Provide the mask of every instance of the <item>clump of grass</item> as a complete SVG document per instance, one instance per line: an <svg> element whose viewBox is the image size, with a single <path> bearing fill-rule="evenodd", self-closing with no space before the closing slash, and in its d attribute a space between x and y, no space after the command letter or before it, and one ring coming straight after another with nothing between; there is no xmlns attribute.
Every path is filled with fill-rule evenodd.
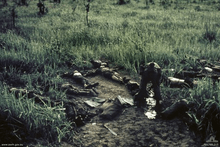
<svg viewBox="0 0 220 147"><path fill-rule="evenodd" d="M7 87L2 87L2 84L1 87L3 89L2 94L3 95L0 101L1 108L0 109L1 118L5 125L0 127L1 132L8 132L5 134L0 133L1 137L1 143L23 143L34 142L38 140L46 140L45 144L50 143L56 144L57 143L61 143L61 141L69 141L74 134L74 128L72 123L67 120L65 114L62 110L63 110L63 105L52 107L48 104L44 103L43 106L35 103L32 99L27 99L27 95L21 96L17 99L13 93L8 93ZM5 129L4 126L8 126ZM8 128L10 130L4 130ZM10 140L13 139L15 140Z"/></svg>
<svg viewBox="0 0 220 147"><path fill-rule="evenodd" d="M126 4L131 2L130 1L130 0L119 0L118 3L120 5Z"/></svg>
<svg viewBox="0 0 220 147"><path fill-rule="evenodd" d="M166 9L171 6L171 2L170 4L169 0L163 0L161 3L162 6Z"/></svg>
<svg viewBox="0 0 220 147"><path fill-rule="evenodd" d="M213 26L212 28L210 24L205 24L205 31L203 35L203 39L204 39L210 42L211 44L212 42L217 40L217 31Z"/></svg>
<svg viewBox="0 0 220 147"><path fill-rule="evenodd" d="M211 80L206 78L204 79L199 81L198 87L194 88L196 89L191 90L191 95L190 102L194 104L194 107L192 107L188 114L196 125L197 129L198 135L200 135L203 141L207 140L210 135L214 135L218 140L220 136L220 131L218 127L216 127L220 125L220 115L219 117L220 111L220 103L219 83L216 85L212 85L214 84L210 81Z"/></svg>
<svg viewBox="0 0 220 147"><path fill-rule="evenodd" d="M201 11L201 7L200 6L196 6L195 9L197 11Z"/></svg>

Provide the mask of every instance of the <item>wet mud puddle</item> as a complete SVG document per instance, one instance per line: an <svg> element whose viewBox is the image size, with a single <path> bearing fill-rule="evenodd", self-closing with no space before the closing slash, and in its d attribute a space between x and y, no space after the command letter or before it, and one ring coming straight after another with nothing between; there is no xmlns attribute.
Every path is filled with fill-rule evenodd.
<svg viewBox="0 0 220 147"><path fill-rule="evenodd" d="M155 119L157 114L155 110L152 109L156 106L156 100L154 98L150 97L148 98L146 98L147 107L146 108L144 113L146 117L147 116L148 119Z"/></svg>
<svg viewBox="0 0 220 147"><path fill-rule="evenodd" d="M153 98L154 94L154 93L151 89L149 92L149 96L150 97L146 98L146 103L147 105L144 112L144 115L147 116L148 119L155 119L157 115L156 111L153 109L156 105L156 100Z"/></svg>

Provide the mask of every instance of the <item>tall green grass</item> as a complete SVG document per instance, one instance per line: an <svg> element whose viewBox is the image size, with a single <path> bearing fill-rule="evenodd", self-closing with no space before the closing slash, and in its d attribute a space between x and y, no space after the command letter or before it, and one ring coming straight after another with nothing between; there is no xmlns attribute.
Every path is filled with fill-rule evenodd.
<svg viewBox="0 0 220 147"><path fill-rule="evenodd" d="M143 61L146 62L154 61L159 62L162 67L164 61L170 63L175 60L182 58L187 54L198 56L198 58L206 58L214 60L218 59L219 54L215 52L219 47L218 23L219 17L216 10L204 13L195 11L191 9L178 11L173 9L164 9L156 5L154 9L139 9L144 3L137 3L133 2L129 4L121 6L117 5L112 5L111 1L102 2L98 1L91 2L91 8L89 14L89 27L87 27L85 20L85 9L82 2L74 3L67 2L50 9L50 12L45 16L34 19L32 14L38 10L34 6L34 1L29 3L32 9L29 13L27 8L16 8L21 17L17 23L21 35L27 40L27 39L43 52L47 51L51 49L57 53L63 58L70 57L74 62L78 62L92 58L99 58L104 57L116 62L135 72L135 65ZM207 42L206 33L210 34L215 31L216 39L210 43ZM77 3L77 7L73 14L72 8ZM49 9L53 4L45 2ZM174 54L178 51L178 54Z"/></svg>
<svg viewBox="0 0 220 147"><path fill-rule="evenodd" d="M213 82L211 79L205 78L203 79L198 81L198 86L194 89L190 91L190 96L188 99L192 104L193 102L193 106L188 113L192 120L196 125L193 129L197 129L198 133L198 135L202 137L203 141L209 139L210 135L216 137L217 140L219 140L220 131L218 127L220 120L219 114L220 112L220 95L219 88L220 84L216 82L213 86Z"/></svg>
<svg viewBox="0 0 220 147"><path fill-rule="evenodd" d="M7 88L4 88L2 94L1 101L0 99L1 105L1 120L5 111L6 115L6 121L10 129L11 130L7 130L3 124L0 128L2 130L1 133L6 133L0 135L5 137L1 139L1 143L30 143L30 141L36 142L38 140L45 140L41 142L45 144L52 143L59 143L62 141L66 141L71 140L71 136L73 136L74 132L72 124L66 120L65 114L63 111L63 106L51 107L50 105L44 104L44 106L37 105L32 99L27 99L26 95L16 99L14 95L10 93L8 93ZM12 130L14 134L10 134ZM14 137L14 139L11 138Z"/></svg>

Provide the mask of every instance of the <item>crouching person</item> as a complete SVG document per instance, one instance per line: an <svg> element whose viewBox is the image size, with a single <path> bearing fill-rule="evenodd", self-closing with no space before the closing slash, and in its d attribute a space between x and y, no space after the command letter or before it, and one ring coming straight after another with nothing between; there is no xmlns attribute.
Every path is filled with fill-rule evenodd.
<svg viewBox="0 0 220 147"><path fill-rule="evenodd" d="M160 109L160 102L161 98L160 89L161 69L159 65L158 64L154 62L151 62L146 65L148 66L141 66L140 69L141 81L139 91L134 97L134 101L137 106L140 107L145 106L146 104L146 98L149 97L149 93L146 88L148 83L152 83L152 87L154 92L154 97L156 101L156 109Z"/></svg>

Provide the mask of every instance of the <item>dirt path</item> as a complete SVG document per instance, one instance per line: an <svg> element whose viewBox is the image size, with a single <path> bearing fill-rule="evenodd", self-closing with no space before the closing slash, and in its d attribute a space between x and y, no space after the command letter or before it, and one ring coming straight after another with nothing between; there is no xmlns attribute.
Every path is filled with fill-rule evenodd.
<svg viewBox="0 0 220 147"><path fill-rule="evenodd" d="M142 110L133 106L124 109L121 115L110 121L102 120L97 116L83 126L79 128L77 133L74 139L78 140L74 146L97 147L145 147L168 146L172 147L176 146L185 147L195 147L200 146L193 135L193 134L181 120L177 119L172 120L152 119L148 119L144 114ZM111 98L111 99L115 98L119 95L123 97L127 97L132 98L128 91L124 85L113 82L101 76L97 76L89 79L92 82L99 82L99 86L97 88L99 95L98 97L107 99ZM114 133L110 132L105 126L111 129ZM89 99L81 97L81 100Z"/></svg>

